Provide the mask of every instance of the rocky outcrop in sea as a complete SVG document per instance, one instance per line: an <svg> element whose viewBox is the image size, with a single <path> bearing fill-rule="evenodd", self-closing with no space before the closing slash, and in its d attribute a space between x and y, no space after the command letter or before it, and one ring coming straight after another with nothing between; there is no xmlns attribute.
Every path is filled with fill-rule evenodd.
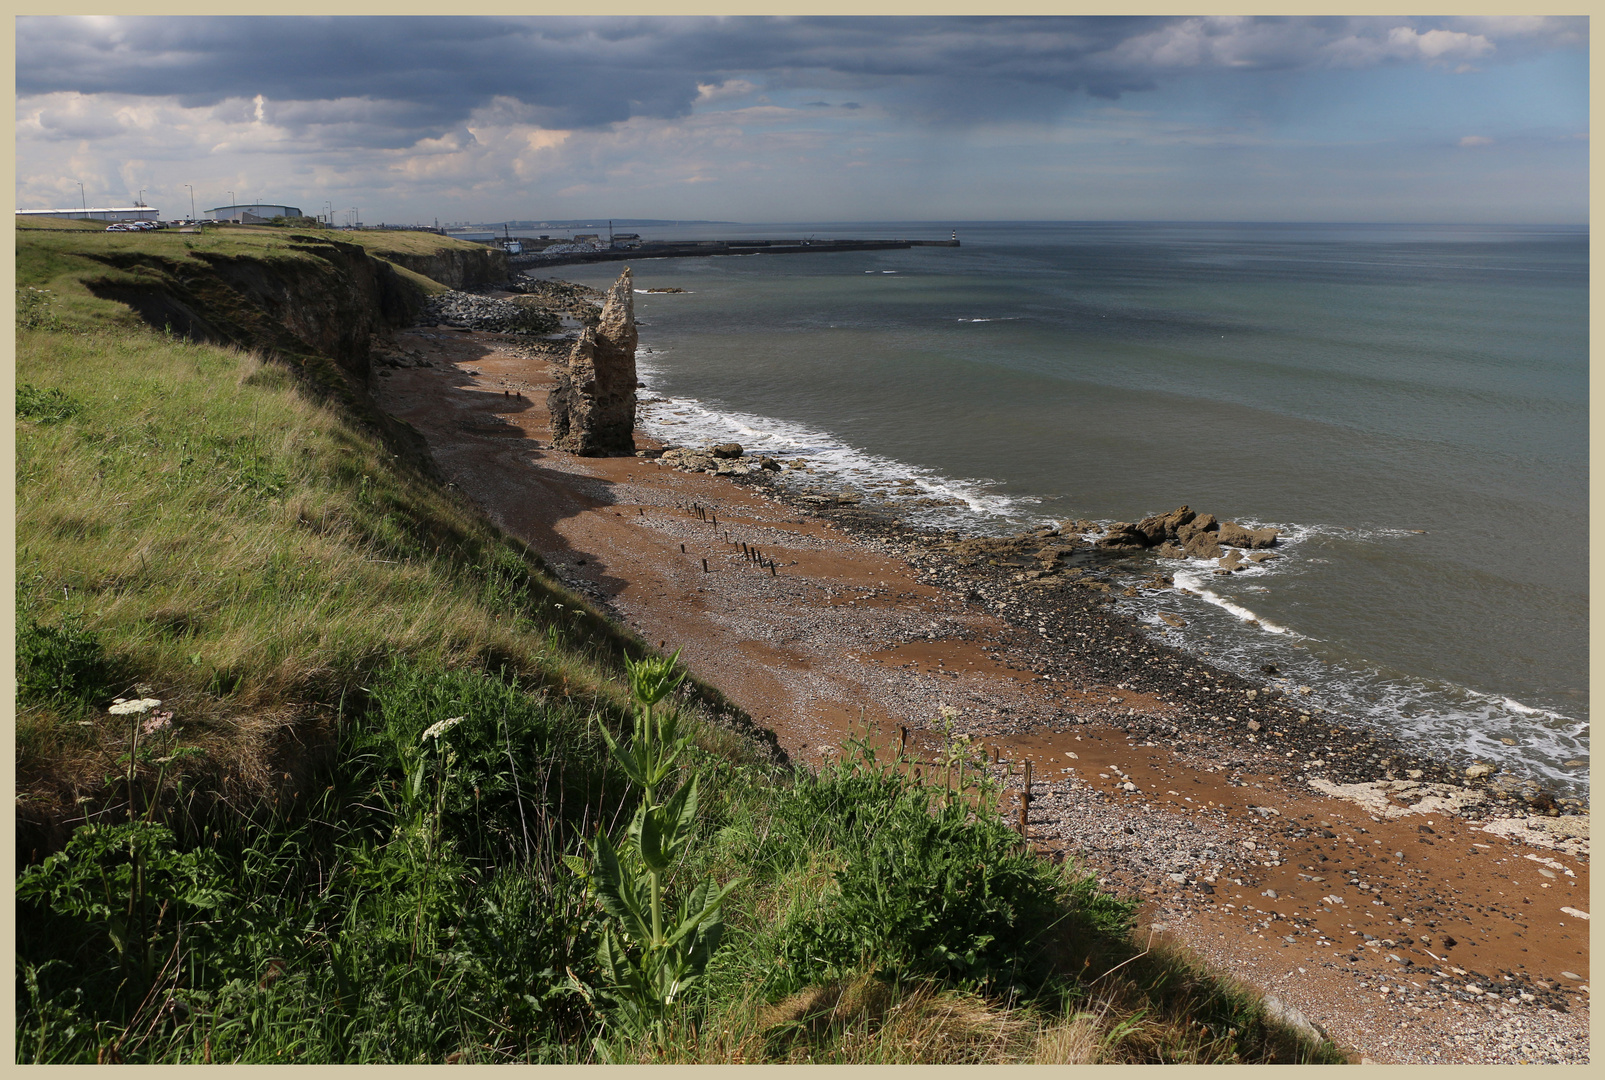
<svg viewBox="0 0 1605 1080"><path fill-rule="evenodd" d="M1198 558L1222 560L1222 567L1229 570L1228 564L1237 565L1244 559L1239 551L1227 552L1223 549L1260 549L1272 547L1278 542L1279 532L1276 528L1251 529L1233 522L1220 522L1211 514L1197 514L1184 505L1166 514L1150 516L1136 523L1120 522L1113 523L1095 543L1106 551L1133 552L1152 549L1158 556L1174 559ZM1065 530L1084 533L1095 532L1099 528L1094 522L1065 522ZM1276 556L1252 555L1247 558L1253 562Z"/></svg>
<svg viewBox="0 0 1605 1080"><path fill-rule="evenodd" d="M557 385L548 395L554 448L585 456L633 453L637 378L635 359L638 338L633 313L633 280L628 267L609 289L597 324L584 329L564 364L557 367Z"/></svg>

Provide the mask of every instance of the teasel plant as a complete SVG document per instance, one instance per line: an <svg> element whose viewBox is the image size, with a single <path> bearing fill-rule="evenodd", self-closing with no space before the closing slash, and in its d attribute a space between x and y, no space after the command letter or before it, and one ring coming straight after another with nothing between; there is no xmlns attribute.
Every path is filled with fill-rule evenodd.
<svg viewBox="0 0 1605 1080"><path fill-rule="evenodd" d="M599 967L606 982L598 994L613 1004L605 1020L615 1029L665 1048L672 1012L705 971L723 936L723 900L743 879L719 887L711 880L700 881L673 904L665 884L676 864L684 857L696 826L700 777L694 769L665 797L665 784L690 744L690 734L682 730L677 710L659 707L684 680L675 654L625 662L635 711L633 736L627 742L600 728L615 761L641 793L641 801L623 836L616 841L600 828L590 844L591 866L571 855L569 867L588 876L610 924L604 928L598 948ZM594 1044L603 1058L608 1055L599 1040Z"/></svg>

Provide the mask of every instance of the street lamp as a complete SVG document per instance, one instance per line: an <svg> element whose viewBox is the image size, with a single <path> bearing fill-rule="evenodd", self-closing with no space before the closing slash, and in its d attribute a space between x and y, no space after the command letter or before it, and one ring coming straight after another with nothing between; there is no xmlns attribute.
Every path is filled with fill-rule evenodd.
<svg viewBox="0 0 1605 1080"><path fill-rule="evenodd" d="M81 209L87 211L86 199L82 182L77 182L80 187L81 199Z"/></svg>
<svg viewBox="0 0 1605 1080"><path fill-rule="evenodd" d="M191 221L195 220L196 215L192 185L186 184L186 188L189 190L192 207Z"/></svg>
<svg viewBox="0 0 1605 1080"><path fill-rule="evenodd" d="M229 200L229 206L231 210L234 209L234 193L231 189L229 192L228 190ZM232 220L232 214L231 217Z"/></svg>

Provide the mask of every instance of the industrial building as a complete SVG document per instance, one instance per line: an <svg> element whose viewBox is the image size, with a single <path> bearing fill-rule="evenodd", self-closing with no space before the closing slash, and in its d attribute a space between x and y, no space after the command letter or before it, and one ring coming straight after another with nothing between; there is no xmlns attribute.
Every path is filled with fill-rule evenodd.
<svg viewBox="0 0 1605 1080"><path fill-rule="evenodd" d="M304 216L301 209L297 207L271 204L239 204L214 208L203 211L205 216L213 220L246 223L262 223L270 221L275 217L299 217Z"/></svg>
<svg viewBox="0 0 1605 1080"><path fill-rule="evenodd" d="M49 217L111 221L160 220L159 211L154 208L143 206L128 207L16 210L17 218L34 217Z"/></svg>

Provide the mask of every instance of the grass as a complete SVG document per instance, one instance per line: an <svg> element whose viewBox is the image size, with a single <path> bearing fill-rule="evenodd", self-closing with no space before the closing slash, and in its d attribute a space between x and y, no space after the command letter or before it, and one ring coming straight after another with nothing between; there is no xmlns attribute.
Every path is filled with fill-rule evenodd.
<svg viewBox="0 0 1605 1080"><path fill-rule="evenodd" d="M600 827L620 837L641 796L606 751L603 729L629 735L625 661L652 651L550 580L537 556L390 450L370 426L273 359L89 318L52 292L17 333L17 777L20 850L16 1033L19 1062L799 1062L894 1063L1339 1061L1342 1056L1266 1021L1254 995L1176 954L1146 951L1132 935L1132 905L1100 892L1085 871L1033 857L995 814L996 793L983 787L957 799L858 746L844 762L816 773L778 768L714 689L691 680L660 703L693 737L665 792L697 773L702 797L662 888L677 897L698 883L738 884L724 901L722 939L655 1039L631 1031L610 999L597 952L609 919L599 902L593 841ZM34 270L71 255L33 250Z"/></svg>
<svg viewBox="0 0 1605 1080"><path fill-rule="evenodd" d="M142 333L66 334L37 331L18 335L17 508L18 622L26 641L70 627L103 643L114 689L131 694L139 684L178 710L218 769L260 794L268 788L270 732L315 742L341 699L360 699L369 672L398 654L443 666L501 667L608 701L618 698L604 660L642 647L539 573L539 557L491 528L459 499L397 462L378 439L297 390L285 369L249 354ZM17 720L19 785L24 797L54 803L89 789L107 769L114 731L42 697L21 701Z"/></svg>
<svg viewBox="0 0 1605 1080"><path fill-rule="evenodd" d="M104 232L108 223L89 220L51 217L22 217L18 216L15 226L18 231L61 231Z"/></svg>

